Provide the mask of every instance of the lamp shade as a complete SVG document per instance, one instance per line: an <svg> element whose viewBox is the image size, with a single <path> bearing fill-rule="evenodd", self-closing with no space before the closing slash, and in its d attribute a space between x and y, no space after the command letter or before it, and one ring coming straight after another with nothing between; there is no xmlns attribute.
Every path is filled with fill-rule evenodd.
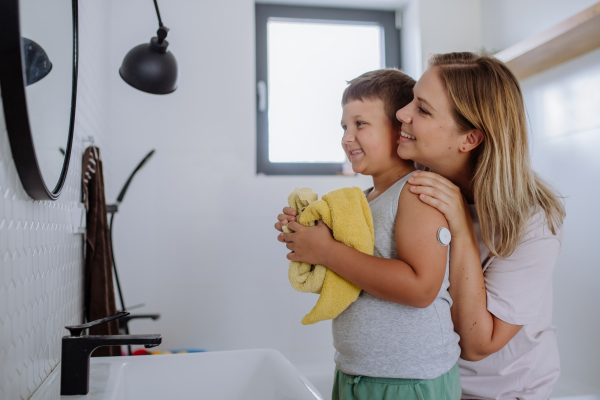
<svg viewBox="0 0 600 400"><path fill-rule="evenodd" d="M135 47L127 53L120 68L119 73L123 80L133 87L144 92L155 94L169 94L176 90L178 85L178 67L175 58L170 51L167 51L168 42L157 37L153 37L149 44L142 44Z"/></svg>
<svg viewBox="0 0 600 400"><path fill-rule="evenodd" d="M52 64L43 48L39 44L34 41L24 37L22 37L22 44L25 63L25 69L26 87L44 78L52 70Z"/></svg>

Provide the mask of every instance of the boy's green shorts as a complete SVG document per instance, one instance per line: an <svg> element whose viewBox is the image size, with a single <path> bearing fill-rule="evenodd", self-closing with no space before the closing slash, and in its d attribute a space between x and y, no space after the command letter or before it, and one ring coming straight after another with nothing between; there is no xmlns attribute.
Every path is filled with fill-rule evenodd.
<svg viewBox="0 0 600 400"><path fill-rule="evenodd" d="M336 367L332 396L332 400L393 400L461 400L461 390L459 368L457 364L449 372L434 379L427 380L411 379L380 378L364 376L354 376L345 374Z"/></svg>

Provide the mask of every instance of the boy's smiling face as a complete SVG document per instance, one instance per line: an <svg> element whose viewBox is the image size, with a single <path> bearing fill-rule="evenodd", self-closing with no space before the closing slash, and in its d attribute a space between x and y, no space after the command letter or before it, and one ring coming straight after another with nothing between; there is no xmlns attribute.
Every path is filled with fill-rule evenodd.
<svg viewBox="0 0 600 400"><path fill-rule="evenodd" d="M400 161L397 151L397 143L399 135L399 129L394 128L391 122L385 113L383 100L377 99L351 100L343 106L343 112L341 124L345 134L342 139L342 146L348 158L351 162L353 171L365 175L376 175L387 171Z"/></svg>

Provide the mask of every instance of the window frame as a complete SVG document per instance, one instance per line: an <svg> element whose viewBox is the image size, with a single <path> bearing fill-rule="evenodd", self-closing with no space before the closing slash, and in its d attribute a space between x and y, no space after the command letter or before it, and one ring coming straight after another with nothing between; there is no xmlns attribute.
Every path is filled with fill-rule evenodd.
<svg viewBox="0 0 600 400"><path fill-rule="evenodd" d="M268 78L267 23L270 18L285 19L310 20L374 23L383 29L385 60L385 67L393 67L400 68L401 63L400 40L400 30L396 26L396 18L395 11L390 11L363 9L281 5L255 3L256 38L256 81L257 99L256 110L257 132L256 173L267 175L338 175L342 173L344 163L319 163L307 162L277 163L269 161L268 148L269 143L268 116L269 103L268 92L269 85ZM261 81L266 83L266 110L261 112L258 86Z"/></svg>

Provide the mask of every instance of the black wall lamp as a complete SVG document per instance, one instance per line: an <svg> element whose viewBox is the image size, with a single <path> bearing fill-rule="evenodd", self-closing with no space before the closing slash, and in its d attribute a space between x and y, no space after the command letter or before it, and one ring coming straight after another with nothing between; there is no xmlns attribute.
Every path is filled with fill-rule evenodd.
<svg viewBox="0 0 600 400"><path fill-rule="evenodd" d="M158 7L157 0L154 0L155 7L159 23L159 28L157 31L157 37L152 37L150 43L138 45L128 52L124 59L119 72L123 80L133 87L144 92L155 94L169 94L176 90L178 85L178 67L175 58L170 51L166 51L169 43L165 40L167 36L169 29L163 25Z"/></svg>

